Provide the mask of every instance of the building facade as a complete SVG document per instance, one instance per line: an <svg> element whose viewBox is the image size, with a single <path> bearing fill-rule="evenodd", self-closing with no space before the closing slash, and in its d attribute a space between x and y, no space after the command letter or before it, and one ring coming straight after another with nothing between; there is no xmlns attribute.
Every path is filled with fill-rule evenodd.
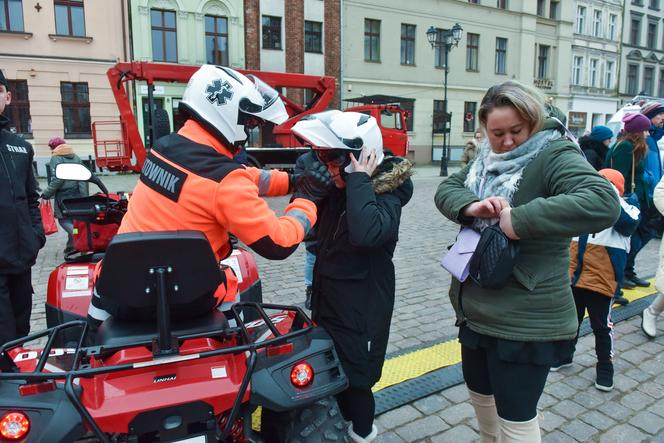
<svg viewBox="0 0 664 443"><path fill-rule="evenodd" d="M621 101L626 102L638 95L643 96L664 98L664 6L662 0L625 0L624 5L622 47L620 65L620 85L619 90Z"/></svg>
<svg viewBox="0 0 664 443"><path fill-rule="evenodd" d="M22 0L0 0L0 11L4 16L0 24L0 67L9 81L13 98L12 103L5 111L12 121L13 129L33 144L39 174L45 174L45 165L50 161L50 150L47 145L49 138L57 136L64 137L83 159L94 153L92 139L91 122L117 119L118 113L105 72L116 63L128 58L128 31L124 1L106 2L75 0L56 0L49 2L33 2Z"/></svg>
<svg viewBox="0 0 664 443"><path fill-rule="evenodd" d="M244 37L244 13L242 0L135 0L130 2L131 44L131 60L192 65L215 64L237 68L245 68ZM165 109L169 116L172 130L177 130L184 123L183 118L178 111L178 106L186 85L179 83L156 83L154 90L154 106ZM147 84L138 83L135 89L135 111L140 132L147 145L146 132L148 116Z"/></svg>
<svg viewBox="0 0 664 443"><path fill-rule="evenodd" d="M245 0L245 45L247 57L246 68L274 72L288 72L331 76L339 80L340 74L341 40L340 29L341 17L340 0ZM303 90L294 88L283 92L290 99L298 103L306 103L310 98ZM338 107L338 93L333 102L331 107Z"/></svg>
<svg viewBox="0 0 664 443"><path fill-rule="evenodd" d="M439 30L448 30L457 22L463 27L462 40L449 52L448 110L451 114L450 142L453 160L458 159L465 140L471 136L478 126L477 113L481 99L488 88L494 84L514 79L539 88L551 102L566 112L569 100L569 62L571 51L573 17L572 0L423 0L406 3L396 0L345 0L344 5L342 74L344 98L350 98L376 94L385 94L415 100L404 104L411 108L412 116L409 123L411 154L416 161L424 163L441 158L442 135L437 129L443 107L444 50L433 50L427 39L426 31L432 26Z"/></svg>
<svg viewBox="0 0 664 443"><path fill-rule="evenodd" d="M619 52L622 33L622 0L576 0L574 5L575 17L570 74L570 98L568 118L568 127L577 136L581 136L586 131L597 125L604 125L621 104L618 95L618 77L620 58Z"/></svg>

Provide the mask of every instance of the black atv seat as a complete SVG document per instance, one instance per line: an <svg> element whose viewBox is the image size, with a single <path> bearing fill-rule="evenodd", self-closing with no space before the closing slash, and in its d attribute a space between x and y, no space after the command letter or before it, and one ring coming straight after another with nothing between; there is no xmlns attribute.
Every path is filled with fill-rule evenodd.
<svg viewBox="0 0 664 443"><path fill-rule="evenodd" d="M126 233L114 237L107 249L100 274L95 286L96 293L100 296L102 305L112 316L100 330L98 340L110 340L123 335L136 335L135 339L149 333L153 335L156 329L157 295L157 276L161 271L165 272L167 301L173 322L178 322L201 317L195 332L191 328L198 322L180 325L174 324L174 329L181 329L187 333L199 332L203 325L209 329L220 329L227 324L224 316L210 315L216 303L214 292L224 280L217 260L205 235L198 231L170 231L164 232ZM144 327L138 325L128 326L126 322L145 323Z"/></svg>
<svg viewBox="0 0 664 443"><path fill-rule="evenodd" d="M138 343L148 343L158 334L156 322L130 322L111 317L102 323L98 328L95 339L95 344L100 346L111 347L123 347ZM174 336L181 337L192 334L203 333L227 329L229 325L226 316L220 311L216 309L201 316L172 323L172 333Z"/></svg>

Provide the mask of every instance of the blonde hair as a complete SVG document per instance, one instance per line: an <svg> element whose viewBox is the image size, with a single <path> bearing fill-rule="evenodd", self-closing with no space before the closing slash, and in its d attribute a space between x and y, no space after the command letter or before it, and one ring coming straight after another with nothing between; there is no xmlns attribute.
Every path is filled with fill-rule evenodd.
<svg viewBox="0 0 664 443"><path fill-rule="evenodd" d="M504 107L508 106L514 109L519 115L522 120L527 123L532 133L539 131L543 126L545 115L545 101L543 95L535 89L516 81L511 80L491 87L487 92L482 100L478 114L480 123L485 129L488 116L495 108Z"/></svg>

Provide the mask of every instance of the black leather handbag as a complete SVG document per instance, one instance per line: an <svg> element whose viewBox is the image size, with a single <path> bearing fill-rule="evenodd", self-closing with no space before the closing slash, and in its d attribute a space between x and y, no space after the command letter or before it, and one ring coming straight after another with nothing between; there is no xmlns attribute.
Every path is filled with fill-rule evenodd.
<svg viewBox="0 0 664 443"><path fill-rule="evenodd" d="M492 289L501 289L506 285L510 277L519 252L519 245L518 241L509 239L501 229L497 223L483 230L476 248L470 262L470 276L473 281L483 288Z"/></svg>

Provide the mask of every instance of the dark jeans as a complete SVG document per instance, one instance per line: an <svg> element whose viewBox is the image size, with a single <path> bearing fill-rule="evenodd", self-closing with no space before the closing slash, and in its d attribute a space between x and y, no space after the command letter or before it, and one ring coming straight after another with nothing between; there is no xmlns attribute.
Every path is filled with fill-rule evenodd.
<svg viewBox="0 0 664 443"><path fill-rule="evenodd" d="M647 225L648 220L646 215L642 213L642 218L636 231L632 235L630 239L630 251L628 254L625 269L625 278L636 276L635 267L635 260L637 255L644 246L653 238L655 234Z"/></svg>
<svg viewBox="0 0 664 443"><path fill-rule="evenodd" d="M370 388L353 388L351 387L336 395L336 399L343 417L347 421L352 421L353 425L353 431L358 435L362 437L368 436L371 432L374 419L375 409L375 403L373 394Z"/></svg>
<svg viewBox="0 0 664 443"><path fill-rule="evenodd" d="M537 416L537 404L543 391L550 368L548 365L523 364L500 360L496 348L479 348L474 350L462 345L462 368L464 379L469 390L484 395L494 395L498 416L506 420L520 422L529 421Z"/></svg>
<svg viewBox="0 0 664 443"><path fill-rule="evenodd" d="M613 326L610 316L613 299L596 292L581 288L573 287L573 291L579 324L581 324L586 310L588 312L590 323L595 339L595 351L599 363L611 362L613 355ZM578 332L575 341L575 345L578 338Z"/></svg>
<svg viewBox="0 0 664 443"><path fill-rule="evenodd" d="M30 328L30 321L33 291L31 281L31 270L29 269L19 274L0 274L0 345L12 340L28 335Z"/></svg>
<svg viewBox="0 0 664 443"><path fill-rule="evenodd" d="M63 229L63 230L67 232L68 236L68 240L66 244L66 251L74 251L73 236L73 219L63 218L58 220L58 222Z"/></svg>

